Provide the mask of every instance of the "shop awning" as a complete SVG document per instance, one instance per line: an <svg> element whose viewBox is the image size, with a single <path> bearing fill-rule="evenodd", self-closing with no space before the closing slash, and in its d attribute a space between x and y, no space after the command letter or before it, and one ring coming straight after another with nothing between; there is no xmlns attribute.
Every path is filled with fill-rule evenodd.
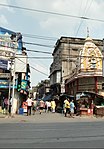
<svg viewBox="0 0 104 149"><path fill-rule="evenodd" d="M48 94L50 95L46 95L43 99L43 101L51 101L52 97L52 94Z"/></svg>

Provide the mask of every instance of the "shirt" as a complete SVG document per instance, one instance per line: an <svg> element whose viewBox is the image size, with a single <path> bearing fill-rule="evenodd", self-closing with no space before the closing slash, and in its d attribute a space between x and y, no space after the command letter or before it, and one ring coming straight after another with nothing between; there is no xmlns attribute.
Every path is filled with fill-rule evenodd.
<svg viewBox="0 0 104 149"><path fill-rule="evenodd" d="M40 107L44 107L44 101L42 100L40 100Z"/></svg>
<svg viewBox="0 0 104 149"><path fill-rule="evenodd" d="M65 108L70 108L70 104L69 101L66 101L65 104Z"/></svg>
<svg viewBox="0 0 104 149"><path fill-rule="evenodd" d="M32 101L33 103L32 99L28 98L26 101L28 106L32 106Z"/></svg>

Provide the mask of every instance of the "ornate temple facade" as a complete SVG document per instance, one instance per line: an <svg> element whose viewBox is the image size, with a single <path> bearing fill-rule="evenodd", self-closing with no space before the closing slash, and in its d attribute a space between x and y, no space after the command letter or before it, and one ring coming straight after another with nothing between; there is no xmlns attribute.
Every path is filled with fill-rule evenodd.
<svg viewBox="0 0 104 149"><path fill-rule="evenodd" d="M104 92L104 90L102 88L102 84L104 81L104 79L102 75L102 60L103 56L101 50L102 49L99 49L90 37L87 37L84 44L82 49L79 50L79 53L77 57L77 63L76 68L74 68L70 74L68 79L66 79L65 84L66 88L66 92L69 94L74 95L78 92L88 91L96 93L103 94Z"/></svg>

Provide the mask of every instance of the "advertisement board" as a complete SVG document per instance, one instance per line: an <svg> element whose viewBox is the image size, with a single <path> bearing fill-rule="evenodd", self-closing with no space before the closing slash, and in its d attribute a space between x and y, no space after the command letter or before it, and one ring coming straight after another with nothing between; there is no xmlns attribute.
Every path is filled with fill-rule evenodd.
<svg viewBox="0 0 104 149"><path fill-rule="evenodd" d="M26 73L27 63L27 56L20 55L16 55L15 62L15 72L22 72Z"/></svg>

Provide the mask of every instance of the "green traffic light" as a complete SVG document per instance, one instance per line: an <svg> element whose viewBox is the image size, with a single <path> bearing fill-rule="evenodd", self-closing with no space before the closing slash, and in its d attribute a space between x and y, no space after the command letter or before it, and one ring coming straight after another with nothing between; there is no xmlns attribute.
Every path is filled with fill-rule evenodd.
<svg viewBox="0 0 104 149"><path fill-rule="evenodd" d="M20 91L21 87L21 85L17 85L17 90Z"/></svg>

